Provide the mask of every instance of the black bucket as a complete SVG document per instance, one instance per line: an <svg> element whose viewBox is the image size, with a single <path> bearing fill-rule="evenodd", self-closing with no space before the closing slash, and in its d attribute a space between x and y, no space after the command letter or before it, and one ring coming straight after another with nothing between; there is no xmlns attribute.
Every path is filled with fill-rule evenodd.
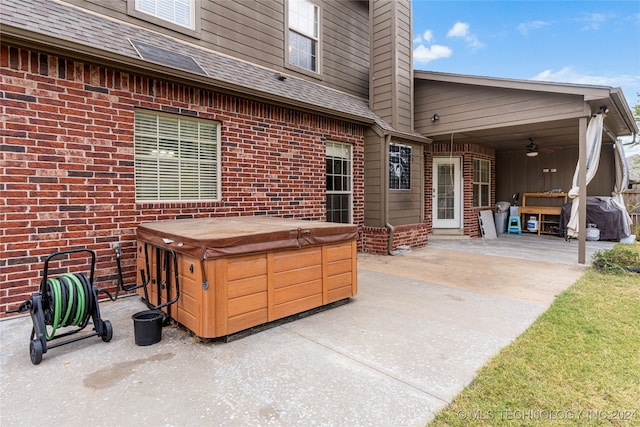
<svg viewBox="0 0 640 427"><path fill-rule="evenodd" d="M154 344L161 340L162 332L162 326L164 313L159 310L147 310L134 314L132 317L134 324L134 328L135 344L139 346L146 346Z"/></svg>

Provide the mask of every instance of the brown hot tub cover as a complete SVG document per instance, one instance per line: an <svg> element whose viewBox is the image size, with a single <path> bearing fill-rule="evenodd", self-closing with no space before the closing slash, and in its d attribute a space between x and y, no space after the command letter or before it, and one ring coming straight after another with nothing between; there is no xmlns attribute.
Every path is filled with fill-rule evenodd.
<svg viewBox="0 0 640 427"><path fill-rule="evenodd" d="M299 248L357 239L357 225L268 217L255 217L235 217L188 219L161 221L140 224L137 229L137 238L147 242L201 259L208 259L285 249Z"/></svg>

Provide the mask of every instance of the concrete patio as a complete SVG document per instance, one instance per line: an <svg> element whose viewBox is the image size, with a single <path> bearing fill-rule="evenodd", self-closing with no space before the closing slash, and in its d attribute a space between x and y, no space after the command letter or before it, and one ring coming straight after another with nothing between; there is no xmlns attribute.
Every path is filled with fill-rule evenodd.
<svg viewBox="0 0 640 427"><path fill-rule="evenodd" d="M577 243L560 240L543 243L525 235L501 237L495 240L433 240L428 247L394 257L359 254L358 295L347 304L260 332L229 343L201 343L180 327L164 327L161 342L147 347L135 346L132 315L146 308L136 296L101 304L102 317L113 322L113 340L106 344L96 337L49 350L39 365L31 365L28 351L31 322L29 316L0 321L0 425L78 425L117 426L129 425L204 426L424 426L472 380L478 369L527 328L547 308L557 294L579 279L585 268L565 256L547 256L553 243L561 249ZM588 245L589 252L614 246L609 241ZM542 252L531 249L537 242L543 245Z"/></svg>

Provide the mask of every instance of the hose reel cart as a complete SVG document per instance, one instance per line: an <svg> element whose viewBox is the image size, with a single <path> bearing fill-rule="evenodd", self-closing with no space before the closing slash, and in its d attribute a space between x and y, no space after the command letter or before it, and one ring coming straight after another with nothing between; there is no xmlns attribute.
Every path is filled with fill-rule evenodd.
<svg viewBox="0 0 640 427"><path fill-rule="evenodd" d="M57 347L95 336L100 336L104 342L108 342L112 339L113 331L111 322L101 319L98 302L98 290L94 282L95 260L97 255L92 251L85 248L52 253L45 259L43 276L38 293L34 294L17 309L11 312L24 312L29 310L33 324L30 341L30 356L32 364L40 364L43 355L49 349ZM48 277L49 263L54 258L75 253L88 253L91 257L91 264L89 278L83 273L66 273L54 278ZM86 328L92 318L94 332L71 338L51 344L52 341L70 336L79 332ZM56 335L57 330L66 327L76 327L63 333Z"/></svg>

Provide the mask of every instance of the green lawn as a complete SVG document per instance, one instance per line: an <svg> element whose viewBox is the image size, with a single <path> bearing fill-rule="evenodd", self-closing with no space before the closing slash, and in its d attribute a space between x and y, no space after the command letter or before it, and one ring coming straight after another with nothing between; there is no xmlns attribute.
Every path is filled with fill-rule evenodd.
<svg viewBox="0 0 640 427"><path fill-rule="evenodd" d="M480 370L476 378L449 406L440 412L429 426L542 425L640 425L640 273L607 274L591 268L582 278L559 296L548 310L524 333ZM640 254L640 243L636 244L629 247Z"/></svg>

